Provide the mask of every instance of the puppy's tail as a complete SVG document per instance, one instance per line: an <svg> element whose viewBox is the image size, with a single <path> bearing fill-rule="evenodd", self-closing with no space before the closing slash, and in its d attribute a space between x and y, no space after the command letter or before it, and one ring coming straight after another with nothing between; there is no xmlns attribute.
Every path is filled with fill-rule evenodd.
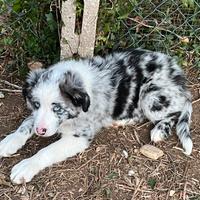
<svg viewBox="0 0 200 200"><path fill-rule="evenodd" d="M176 125L176 132L182 144L184 151L184 152L186 155L190 155L192 151L193 145L190 133L190 125L192 110L192 105L190 99L187 99L185 102L183 109L178 119L178 121Z"/></svg>

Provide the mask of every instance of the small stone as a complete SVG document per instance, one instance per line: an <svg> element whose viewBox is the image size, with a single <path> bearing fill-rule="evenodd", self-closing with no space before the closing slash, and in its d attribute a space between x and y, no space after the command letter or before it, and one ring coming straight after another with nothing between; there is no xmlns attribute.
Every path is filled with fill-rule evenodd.
<svg viewBox="0 0 200 200"><path fill-rule="evenodd" d="M174 190L170 190L169 195L171 198L175 193L175 191Z"/></svg>
<svg viewBox="0 0 200 200"><path fill-rule="evenodd" d="M145 145L140 148L140 152L145 156L154 160L156 160L164 154L162 150L152 145L147 144Z"/></svg>
<svg viewBox="0 0 200 200"><path fill-rule="evenodd" d="M128 172L128 176L132 176L136 173L132 170L129 170Z"/></svg>
<svg viewBox="0 0 200 200"><path fill-rule="evenodd" d="M0 93L0 99L6 98L5 97L5 96L1 91Z"/></svg>
<svg viewBox="0 0 200 200"><path fill-rule="evenodd" d="M84 191L83 190L81 187L78 191L79 193Z"/></svg>
<svg viewBox="0 0 200 200"><path fill-rule="evenodd" d="M128 152L124 150L123 149L122 153L125 158L128 158Z"/></svg>
<svg viewBox="0 0 200 200"><path fill-rule="evenodd" d="M139 151L139 149L134 149L134 153L136 153L136 155Z"/></svg>

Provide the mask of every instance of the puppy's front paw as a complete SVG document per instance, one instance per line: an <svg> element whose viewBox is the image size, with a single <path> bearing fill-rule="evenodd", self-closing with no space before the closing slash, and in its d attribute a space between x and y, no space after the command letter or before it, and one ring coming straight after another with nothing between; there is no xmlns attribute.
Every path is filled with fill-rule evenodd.
<svg viewBox="0 0 200 200"><path fill-rule="evenodd" d="M31 158L23 160L17 164L12 168L10 178L13 183L17 184L21 184L25 182L30 182L35 175L40 171L36 162Z"/></svg>
<svg viewBox="0 0 200 200"><path fill-rule="evenodd" d="M8 157L17 152L17 150L21 148L23 146L23 142L22 138L15 133L8 135L7 137L0 142L0 157Z"/></svg>

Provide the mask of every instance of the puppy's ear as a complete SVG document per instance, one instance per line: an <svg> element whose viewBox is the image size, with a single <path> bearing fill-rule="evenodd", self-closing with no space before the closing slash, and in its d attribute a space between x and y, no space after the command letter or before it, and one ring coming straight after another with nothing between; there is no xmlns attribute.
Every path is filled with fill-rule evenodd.
<svg viewBox="0 0 200 200"><path fill-rule="evenodd" d="M60 83L59 86L62 96L66 98L69 98L75 106L81 106L83 111L86 112L87 112L90 105L90 98L86 91L84 87L84 85L79 75L75 73L70 72L66 72L68 73L65 73L65 78L64 82Z"/></svg>
<svg viewBox="0 0 200 200"><path fill-rule="evenodd" d="M37 83L41 75L45 70L46 69L39 68L41 69L34 70L30 72L29 73L25 82L22 89L22 93L25 100L27 99L25 98L30 98L30 92L32 89Z"/></svg>

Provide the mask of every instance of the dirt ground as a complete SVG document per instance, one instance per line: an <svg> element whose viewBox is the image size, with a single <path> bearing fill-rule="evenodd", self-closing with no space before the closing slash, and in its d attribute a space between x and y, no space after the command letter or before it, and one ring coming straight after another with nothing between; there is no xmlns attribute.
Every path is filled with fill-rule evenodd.
<svg viewBox="0 0 200 200"><path fill-rule="evenodd" d="M189 87L193 95L193 113L191 131L194 143L194 148L191 156L187 157L181 152L179 143L175 135L171 137L166 141L155 145L164 151L164 155L159 159L155 161L147 158L140 154L139 149L143 144L150 143L149 132L152 126L149 122L142 124L121 128L112 128L104 129L95 139L90 147L84 152L65 161L48 168L36 175L30 183L21 186L13 185L9 179L10 169L17 163L23 159L31 156L50 143L58 139L56 136L48 139L43 139L35 136L16 154L10 158L1 158L0 163L0 200L8 199L16 200L20 199L27 200L41 200L45 199L60 200L64 199L69 200L141 200L145 199L158 200L164 200L171 199L176 200L181 199L200 200L200 99L200 89L199 72L192 68L185 72L189 78ZM23 119L27 116L28 112L25 108L21 94L4 92L6 98L0 99L0 133L2 138L17 127ZM1 84L0 88L7 88L7 85ZM11 82L16 82L7 77L5 78ZM124 150L128 153L127 158L124 154Z"/></svg>

